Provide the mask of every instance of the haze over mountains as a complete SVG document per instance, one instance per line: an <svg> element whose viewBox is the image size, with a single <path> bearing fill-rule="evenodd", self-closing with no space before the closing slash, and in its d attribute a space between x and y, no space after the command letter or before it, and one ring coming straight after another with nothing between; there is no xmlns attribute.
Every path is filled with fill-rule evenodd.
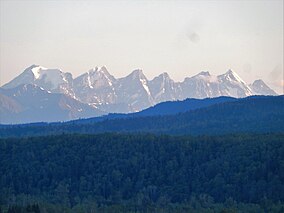
<svg viewBox="0 0 284 213"><path fill-rule="evenodd" d="M274 91L267 86L262 80L257 80L250 85L244 82L234 71L230 70L223 74L216 76L211 75L209 72L202 72L192 77L186 77L183 82L174 82L167 73L163 73L149 81L140 69L135 70L127 76L123 78L116 78L109 73L106 67L97 67L86 72L74 79L72 74L58 69L49 69L36 65L32 65L24 70L21 74L14 79L3 86L0 91L0 98L1 102L0 109L1 114L0 123L20 123L42 121L64 121L79 118L85 118L97 116L110 113L124 113L137 112L162 102L168 101L183 100L187 98L195 98L199 99L211 97L227 96L239 98L255 95L277 95Z"/></svg>
<svg viewBox="0 0 284 213"><path fill-rule="evenodd" d="M70 97L63 94L57 93L50 93L38 86L29 84L24 84L14 88L8 89L4 89L0 88L0 119L1 123L22 123L39 122L43 121L47 122L62 121L83 118L98 116L105 114L105 113L95 108L90 106Z"/></svg>

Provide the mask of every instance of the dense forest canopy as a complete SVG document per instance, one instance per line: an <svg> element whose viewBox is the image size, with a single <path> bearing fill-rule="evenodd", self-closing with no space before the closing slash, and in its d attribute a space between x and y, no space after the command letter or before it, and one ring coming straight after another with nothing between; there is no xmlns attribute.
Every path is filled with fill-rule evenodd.
<svg viewBox="0 0 284 213"><path fill-rule="evenodd" d="M283 212L284 192L284 134L254 134L192 137L188 136L180 137L162 135L140 134L133 135L125 134L74 135L65 135L55 136L0 139L0 204L4 210L9 205L19 205L23 206L33 203L38 203L52 209L50 205L59 212L64 208L71 209L81 208L85 210L93 205L98 209L118 209L114 212L155 210L159 209L163 212L172 212L180 207L180 212L214 208L220 210L228 208L236 208L254 212L270 211Z"/></svg>

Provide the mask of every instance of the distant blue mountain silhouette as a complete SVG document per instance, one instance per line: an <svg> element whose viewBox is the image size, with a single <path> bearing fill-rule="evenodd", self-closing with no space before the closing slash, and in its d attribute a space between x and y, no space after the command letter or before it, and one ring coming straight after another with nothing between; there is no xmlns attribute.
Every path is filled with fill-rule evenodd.
<svg viewBox="0 0 284 213"><path fill-rule="evenodd" d="M135 113L136 115L141 116L145 116L166 115L171 115L185 112L193 110L207 107L216 104L233 101L238 100L235 98L230 97L226 97L222 96L224 97L211 98L201 99L195 99L191 98L181 101L171 101L160 103L154 106L144 110L140 112Z"/></svg>
<svg viewBox="0 0 284 213"><path fill-rule="evenodd" d="M118 113L112 113L104 116L91 118L87 119L82 119L75 122L78 122L86 123L91 122L97 122L105 120L117 119L126 118L142 117L149 116L155 116L172 115L185 112L194 110L208 107L213 105L222 103L235 101L239 99L231 97L230 97L221 96L223 97L210 98L202 99L196 99L192 98L186 99L182 101L171 101L163 102L139 112L126 114Z"/></svg>

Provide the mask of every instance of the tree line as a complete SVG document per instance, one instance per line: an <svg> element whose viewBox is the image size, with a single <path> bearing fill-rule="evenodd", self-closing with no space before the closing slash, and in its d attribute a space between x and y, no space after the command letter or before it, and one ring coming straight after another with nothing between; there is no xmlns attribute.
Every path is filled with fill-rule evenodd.
<svg viewBox="0 0 284 213"><path fill-rule="evenodd" d="M91 135L69 134L36 137L0 139L0 203L3 213L19 207L24 209L29 205L39 204L40 208L46 212L73 212L90 212L103 210L107 212L147 212L180 212L204 210L233 211L237 209L254 212L283 212L284 190L284 134L241 134L217 136L175 136L144 134L110 134Z"/></svg>

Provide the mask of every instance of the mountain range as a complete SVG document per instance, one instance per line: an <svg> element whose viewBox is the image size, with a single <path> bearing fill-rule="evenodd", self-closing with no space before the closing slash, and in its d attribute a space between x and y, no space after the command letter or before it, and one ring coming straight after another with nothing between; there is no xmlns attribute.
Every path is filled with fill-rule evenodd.
<svg viewBox="0 0 284 213"><path fill-rule="evenodd" d="M96 67L77 77L73 78L72 74L58 69L48 69L38 65L32 65L24 70L21 74L0 88L0 113L1 111L0 123L24 123L40 121L50 122L53 121L65 121L80 118L85 118L103 115L110 113L126 113L137 112L155 105L161 102L183 100L189 98L194 98L198 99L225 96L240 98L255 95L277 95L274 91L267 86L262 80L257 80L250 84L246 84L234 71L230 70L223 74L216 76L212 75L208 72L202 72L192 77L187 77L181 82L174 82L167 73L163 73L149 81L140 69L135 70L125 77L121 78L116 78L108 72L107 67Z"/></svg>
<svg viewBox="0 0 284 213"><path fill-rule="evenodd" d="M85 118L99 116L105 114L105 113L95 108L90 106L70 97L63 94L57 93L51 93L45 90L38 86L29 84L24 84L14 88L8 89L4 89L0 88L0 123L27 123L43 121L48 122L63 121L81 118Z"/></svg>

